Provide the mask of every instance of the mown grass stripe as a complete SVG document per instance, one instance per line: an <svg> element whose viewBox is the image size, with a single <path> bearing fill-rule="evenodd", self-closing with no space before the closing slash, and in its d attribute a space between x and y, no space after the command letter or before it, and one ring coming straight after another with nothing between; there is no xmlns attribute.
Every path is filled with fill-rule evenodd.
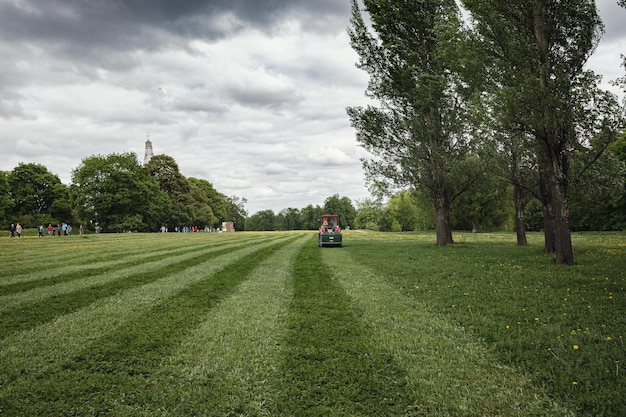
<svg viewBox="0 0 626 417"><path fill-rule="evenodd" d="M11 294L30 290L35 288L53 285L89 276L101 275L106 272L118 269L124 269L128 267L152 262L161 259L166 255L175 255L195 252L199 249L204 249L210 246L205 243L182 248L172 249L166 249L147 253L143 250L136 254L119 254L115 256L106 255L106 261L93 263L89 263L83 260L80 263L59 268L46 269L31 273L26 276L21 276L16 280L11 280L0 285L0 297ZM104 255L100 255L98 259L102 259Z"/></svg>
<svg viewBox="0 0 626 417"><path fill-rule="evenodd" d="M134 235L103 235L77 236L54 238L20 240L15 246L0 239L0 263L7 266L3 269L3 277L0 281L17 276L24 276L42 269L51 270L67 268L72 261L87 263L96 258L103 257L103 247L106 248L106 254L113 257L126 254L138 253L143 251L142 247L151 242L154 238L143 235L139 239ZM18 258L7 259L3 258L5 253L10 253ZM41 253L46 253L46 258L42 260Z"/></svg>
<svg viewBox="0 0 626 417"><path fill-rule="evenodd" d="M340 264L343 268L333 268L333 276L362 312L363 319L368 325L372 342L389 352L397 363L407 372L408 389L415 395L415 402L412 407L417 415L434 416L481 416L490 415L523 416L568 416L572 413L561 405L551 400L540 387L533 386L533 381L528 376L513 369L497 363L496 356L462 328L456 327L441 316L433 313L414 299L408 297L368 268L354 261L349 254L349 247L341 251L323 251L324 262L328 269Z"/></svg>
<svg viewBox="0 0 626 417"><path fill-rule="evenodd" d="M259 248L272 244L264 242L260 235L259 244L241 249L236 249L210 261L187 269L182 273L169 275L159 280L121 292L104 299L99 300L73 313L58 317L54 322L48 323L26 331L16 333L9 337L0 340L0 377L0 387L6 387L19 378L51 374L58 370L68 357L74 356L92 341L107 334L112 334L121 326L151 308L160 301L188 286L203 279L227 265L245 257Z"/></svg>
<svg viewBox="0 0 626 417"><path fill-rule="evenodd" d="M270 405L276 393L271 391L276 387L275 379L280 377L276 372L280 357L281 342L285 332L284 320L291 297L290 281L294 261L302 246L310 240L310 233L291 243L283 245L249 274L233 294L219 302L189 334L171 356L163 360L159 368L146 382L146 395L137 404L119 404L113 412L117 415L176 416L185 417L193 415L221 416L236 415L254 416L271 415Z"/></svg>
<svg viewBox="0 0 626 417"><path fill-rule="evenodd" d="M117 327L116 331L92 340L76 355L59 359L61 368L52 374L37 372L29 378L19 378L0 397L0 408L18 413L67 415L80 411L84 415L86 403L92 409L86 413L98 414L106 412L118 401L135 402L142 396L146 378L155 371L163 357L172 351L188 333L218 301L234 291L252 269L274 252L283 243L274 241L269 244L257 244L248 251L241 251L236 262L231 262L210 274L204 273L197 266L192 268L196 279L181 288Z"/></svg>
<svg viewBox="0 0 626 417"><path fill-rule="evenodd" d="M70 282L64 282L44 287L40 287L27 291L0 297L0 312L17 308L23 304L41 302L52 297L97 287L108 283L112 281L138 274L146 274L160 269L169 267L170 264L183 262L197 257L210 252L216 250L214 246L208 246L201 250L176 256L165 256L160 260L137 265L132 267L110 271L100 275L92 276L87 276L81 279L77 279ZM240 245L244 242L233 242L235 243L222 245L221 248L226 248Z"/></svg>
<svg viewBox="0 0 626 417"><path fill-rule="evenodd" d="M70 313L99 299L104 298L121 291L157 280L164 276L177 273L187 268L207 261L229 251L229 249L221 249L221 250L198 254L193 257L188 257L175 263L168 264L166 268L161 267L127 276L118 276L118 278L101 285L91 286L77 291L55 295L41 301L19 306L9 311L0 312L0 336L5 337L14 332L24 330L48 322L53 321L56 317Z"/></svg>
<svg viewBox="0 0 626 417"><path fill-rule="evenodd" d="M294 295L287 318L288 330L284 344L283 358L280 369L283 375L274 412L280 415L296 415L309 416L402 415L412 401L404 386L405 375L395 364L392 356L369 343L367 334L361 322L355 315L349 298L333 278L332 269L341 267L339 263L331 267L323 263L319 252L329 250L317 248L317 240L312 240L301 251L294 266L293 286Z"/></svg>
<svg viewBox="0 0 626 417"><path fill-rule="evenodd" d="M66 277L92 270L91 274L95 276L97 270L102 268L120 266L134 259L148 261L154 257L189 252L206 247L228 244L228 241L212 239L212 235L205 238L201 240L195 239L183 245L178 242L167 240L162 240L149 246L151 250L148 252L145 245L134 245L130 248L125 245L115 246L103 246L99 248L93 248L98 253L87 254L79 248L65 248L65 252L62 257L62 261L58 261L46 253L45 261L39 260L29 272L9 276L5 274L0 280L0 296L58 282L62 282ZM254 237L237 239L238 244L242 244Z"/></svg>
<svg viewBox="0 0 626 417"><path fill-rule="evenodd" d="M146 247L157 249L175 249L209 242L221 244L250 237L238 235L236 239L228 234L209 234L205 233L183 234L106 234L62 237L57 239L39 238L17 241L8 239L0 239L0 263L3 267L0 276L0 285L26 279L42 270L53 273L57 271L65 271L72 268L76 265L85 265L104 257L111 258L133 255L144 252Z"/></svg>

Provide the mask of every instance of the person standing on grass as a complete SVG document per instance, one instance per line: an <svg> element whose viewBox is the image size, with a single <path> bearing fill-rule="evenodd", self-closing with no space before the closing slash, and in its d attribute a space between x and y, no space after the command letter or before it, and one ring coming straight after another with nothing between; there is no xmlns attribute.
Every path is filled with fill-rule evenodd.
<svg viewBox="0 0 626 417"><path fill-rule="evenodd" d="M79 235L83 235L84 231L83 226L81 223L79 226Z"/></svg>
<svg viewBox="0 0 626 417"><path fill-rule="evenodd" d="M50 223L47 228L48 235L49 237L53 236L54 230L53 226Z"/></svg>
<svg viewBox="0 0 626 417"><path fill-rule="evenodd" d="M44 237L44 230L43 225L40 224L38 228L38 236L40 237Z"/></svg>
<svg viewBox="0 0 626 417"><path fill-rule="evenodd" d="M59 236L60 237L62 233L62 228L61 224L58 224L57 227L57 236Z"/></svg>
<svg viewBox="0 0 626 417"><path fill-rule="evenodd" d="M15 232L16 228L14 224L12 223L10 226L10 236L12 239L15 235Z"/></svg>
<svg viewBox="0 0 626 417"><path fill-rule="evenodd" d="M17 236L21 238L22 227L20 223L17 223L15 227L15 234L17 234Z"/></svg>

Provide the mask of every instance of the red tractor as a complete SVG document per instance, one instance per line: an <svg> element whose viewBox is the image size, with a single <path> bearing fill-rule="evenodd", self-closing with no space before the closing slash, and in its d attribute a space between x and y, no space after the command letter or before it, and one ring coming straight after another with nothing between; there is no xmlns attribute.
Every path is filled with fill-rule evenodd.
<svg viewBox="0 0 626 417"><path fill-rule="evenodd" d="M321 224L318 235L318 246L323 247L342 246L342 235L338 215L330 214L324 214L321 218Z"/></svg>

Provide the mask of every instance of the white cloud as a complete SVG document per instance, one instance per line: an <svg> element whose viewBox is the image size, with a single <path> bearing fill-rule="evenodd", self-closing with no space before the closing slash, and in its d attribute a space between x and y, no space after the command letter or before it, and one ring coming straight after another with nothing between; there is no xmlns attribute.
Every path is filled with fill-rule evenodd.
<svg viewBox="0 0 626 417"><path fill-rule="evenodd" d="M55 9L59 2L28 0L0 2L0 53L4 59L0 72L0 141L3 153L0 169L11 170L20 162L41 163L68 184L73 170L88 156L133 151L142 161L146 136L149 132L155 153L173 156L184 175L207 179L222 193L248 198L247 209L252 213L265 209L302 208L309 204L322 204L326 197L337 194L359 200L367 196L360 159L368 154L358 146L344 108L366 104L367 75L354 67L357 59L346 34L349 16L349 3L330 0L278 2L197 0L180 3L161 0L150 2L72 2ZM613 7L614 0L599 0L601 12L609 11L606 37L589 65L608 80L624 75L619 56L625 49L624 9Z"/></svg>

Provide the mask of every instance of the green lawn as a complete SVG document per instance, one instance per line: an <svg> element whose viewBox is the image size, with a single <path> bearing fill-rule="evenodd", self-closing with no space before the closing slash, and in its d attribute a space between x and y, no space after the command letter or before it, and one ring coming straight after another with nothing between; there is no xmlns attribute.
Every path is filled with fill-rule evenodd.
<svg viewBox="0 0 626 417"><path fill-rule="evenodd" d="M317 248L316 232L208 234L132 234L0 239L0 416L110 415L115 416L534 416L621 416L626 408L626 316L626 233L574 234L575 266L555 266L552 256L542 253L542 235L531 233L529 247L516 248L514 234L454 234L456 245L438 249L431 233L382 233L347 231L343 248Z"/></svg>

